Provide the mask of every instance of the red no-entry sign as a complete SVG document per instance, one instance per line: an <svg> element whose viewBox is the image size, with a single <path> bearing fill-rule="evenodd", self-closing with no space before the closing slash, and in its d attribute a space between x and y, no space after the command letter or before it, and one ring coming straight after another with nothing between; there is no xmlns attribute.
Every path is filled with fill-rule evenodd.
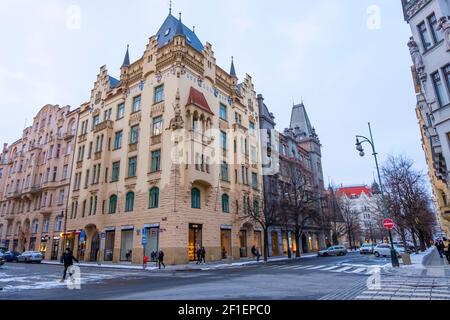
<svg viewBox="0 0 450 320"><path fill-rule="evenodd" d="M388 230L392 230L393 229L395 225L393 220L391 219L385 219L383 222L384 227Z"/></svg>

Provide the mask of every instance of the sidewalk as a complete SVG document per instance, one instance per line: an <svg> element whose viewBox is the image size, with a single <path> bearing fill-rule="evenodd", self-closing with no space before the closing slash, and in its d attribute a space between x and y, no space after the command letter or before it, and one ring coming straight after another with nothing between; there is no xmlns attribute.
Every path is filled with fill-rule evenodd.
<svg viewBox="0 0 450 320"><path fill-rule="evenodd" d="M265 263L262 257L258 263L255 258L248 258L246 259L242 259L238 261L231 261L227 262L223 261L208 262L204 264L199 265L194 262L182 265L167 265L165 269L160 270L162 271L203 271L226 268L237 267L241 267L250 265L263 264ZM102 263L83 262L75 264L78 266L94 268L113 269L138 270L143 270L143 266L141 265L124 264ZM312 258L317 256L317 254L306 254L299 258L277 257L269 258L267 263L273 263L283 261L302 259ZM159 270L155 262L150 262L145 270L150 271ZM41 264L54 265L61 265L61 263L56 261L50 261L44 260Z"/></svg>

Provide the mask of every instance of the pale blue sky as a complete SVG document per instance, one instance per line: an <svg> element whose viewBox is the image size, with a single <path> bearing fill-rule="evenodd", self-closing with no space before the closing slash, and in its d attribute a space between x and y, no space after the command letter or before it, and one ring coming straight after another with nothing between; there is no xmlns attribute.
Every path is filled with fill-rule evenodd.
<svg viewBox="0 0 450 320"><path fill-rule="evenodd" d="M295 0L283 1L239 0L218 1L210 0L174 0L173 14L182 11L184 24L196 27L196 32L202 42L211 42L219 65L228 70L231 56L234 56L238 76L242 79L246 72L252 76L258 93L264 94L267 104L275 115L279 130L288 125L293 101L300 102L302 97L323 144L324 175L339 184L372 183L375 170L372 157L360 158L354 148L355 134L367 134L367 122L372 121L377 145L382 158L391 153L403 153L415 160L419 169L426 170L414 108L415 100L410 70L411 61L406 44L410 35L409 27L403 20L400 0ZM77 106L88 100L92 86L101 65L106 64L111 75L118 76L127 44L130 44L131 59L136 60L141 56L150 36L156 33L168 13L168 0L97 1L29 0L0 0L0 36L2 43L0 54L0 107L3 112L0 121L2 142L12 142L19 137L26 121L29 126L34 114L46 103ZM368 29L368 8L374 5L381 9L381 29ZM76 5L80 10L80 25L70 18L73 11L69 5Z"/></svg>

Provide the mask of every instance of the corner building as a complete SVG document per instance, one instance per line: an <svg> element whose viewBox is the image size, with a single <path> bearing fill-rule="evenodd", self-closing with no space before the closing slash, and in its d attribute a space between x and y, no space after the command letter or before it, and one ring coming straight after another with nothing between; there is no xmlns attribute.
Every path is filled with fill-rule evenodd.
<svg viewBox="0 0 450 320"><path fill-rule="evenodd" d="M170 13L157 34L151 37L141 59L131 63L127 49L119 80L109 76L106 66L102 67L92 90L90 100L81 107L71 188L67 232L72 235L70 245L78 257L85 261L142 264L144 255L149 256L161 249L165 252L165 261L170 264L183 264L197 259L196 252L199 246L205 246L207 260L238 259L249 256L251 247L255 245L262 251L262 233L260 227L251 221L244 219L244 210L262 210L262 170L260 165L258 111L255 89L250 76L246 75L242 82L238 81L233 61L229 73L217 66L211 44L203 44L193 32Z"/></svg>
<svg viewBox="0 0 450 320"><path fill-rule="evenodd" d="M20 139L10 145L5 144L0 155L0 247L20 253L27 251L38 251L42 253L46 260L57 260L63 250L64 228L67 217L67 204L79 108L71 111L69 106L62 107L53 105L45 105L34 118L32 126L25 128Z"/></svg>

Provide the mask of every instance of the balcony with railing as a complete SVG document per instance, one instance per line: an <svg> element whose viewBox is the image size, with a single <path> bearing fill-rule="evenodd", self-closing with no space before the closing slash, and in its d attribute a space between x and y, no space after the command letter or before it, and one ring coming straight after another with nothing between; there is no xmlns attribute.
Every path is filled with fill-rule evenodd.
<svg viewBox="0 0 450 320"><path fill-rule="evenodd" d="M104 130L113 129L113 121L109 120L107 120L105 121L100 123L96 125L94 132L95 133L96 133L100 132Z"/></svg>
<svg viewBox="0 0 450 320"><path fill-rule="evenodd" d="M38 193L42 191L42 185L40 184L36 184L34 185L30 188L30 192L33 193Z"/></svg>
<svg viewBox="0 0 450 320"><path fill-rule="evenodd" d="M74 129L72 130L70 130L65 133L64 134L63 136L64 140L70 140L75 136L76 132L76 130Z"/></svg>

